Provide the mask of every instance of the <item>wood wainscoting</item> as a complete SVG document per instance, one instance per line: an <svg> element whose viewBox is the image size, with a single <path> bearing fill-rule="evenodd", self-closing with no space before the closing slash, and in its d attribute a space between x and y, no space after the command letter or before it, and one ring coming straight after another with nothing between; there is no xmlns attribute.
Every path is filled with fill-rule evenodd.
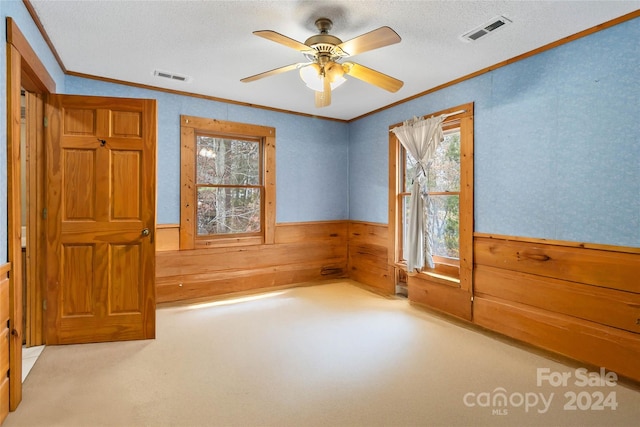
<svg viewBox="0 0 640 427"><path fill-rule="evenodd" d="M276 224L275 244L238 247L186 250L179 251L179 224L158 225L156 232L156 277L157 303L205 298L248 291L255 291L307 282L348 277L381 294L391 295L395 293L394 267L388 265L388 226L384 224L345 220Z"/></svg>
<svg viewBox="0 0 640 427"><path fill-rule="evenodd" d="M228 294L265 289L312 281L347 277L348 221L331 221L277 224L275 231L275 244L187 250L177 250L175 226L159 226L157 230L158 250L156 257L156 297L158 303L198 299Z"/></svg>
<svg viewBox="0 0 640 427"><path fill-rule="evenodd" d="M348 268L349 278L365 285L375 291L387 295L393 295L395 291L395 283L394 268L388 264L388 226L384 224L371 223L358 221L350 221L348 229Z"/></svg>
<svg viewBox="0 0 640 427"><path fill-rule="evenodd" d="M0 377L0 425L9 414L9 378L8 374L9 368L9 338L10 332L9 328L10 308L10 301L9 276L11 264L8 263L4 264L0 264L0 322L0 330L0 373L3 373Z"/></svg>
<svg viewBox="0 0 640 427"><path fill-rule="evenodd" d="M431 276L427 274L420 273L420 274L408 276L408 294L410 302L460 318L467 321L471 321L472 317L472 300L470 290L462 289L458 281Z"/></svg>
<svg viewBox="0 0 640 427"><path fill-rule="evenodd" d="M476 234L474 240L475 257L473 323L491 330L596 367L603 367L636 381L640 381L640 270L640 248L627 248L486 235Z"/></svg>

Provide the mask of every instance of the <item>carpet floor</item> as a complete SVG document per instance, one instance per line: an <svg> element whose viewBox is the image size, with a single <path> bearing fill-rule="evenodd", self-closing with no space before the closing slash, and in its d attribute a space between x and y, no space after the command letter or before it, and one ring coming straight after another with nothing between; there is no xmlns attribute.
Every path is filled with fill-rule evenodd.
<svg viewBox="0 0 640 427"><path fill-rule="evenodd" d="M322 285L302 287L209 304L164 307L157 309L157 338L153 340L46 347L23 384L23 403L5 420L4 427L23 426L493 426L639 426L640 414L640 392L635 385L616 380L613 374L557 360L501 338L481 332L409 304L406 300L385 298L369 292L348 281L334 281Z"/></svg>

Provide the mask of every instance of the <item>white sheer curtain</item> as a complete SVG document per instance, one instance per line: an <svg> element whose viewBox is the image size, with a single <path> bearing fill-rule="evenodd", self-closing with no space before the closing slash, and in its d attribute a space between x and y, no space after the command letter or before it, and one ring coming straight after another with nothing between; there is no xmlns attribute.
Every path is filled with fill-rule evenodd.
<svg viewBox="0 0 640 427"><path fill-rule="evenodd" d="M437 147L443 139L442 123L446 115L424 119L416 117L406 121L401 126L391 129L404 147L417 162L415 174L411 178L413 183L410 196L409 221L407 234L404 238L404 253L407 260L407 270L410 274L416 270L420 271L424 266L434 267L432 255L432 239L425 223L424 205L425 203L426 191L421 191L425 181L430 161L434 154Z"/></svg>

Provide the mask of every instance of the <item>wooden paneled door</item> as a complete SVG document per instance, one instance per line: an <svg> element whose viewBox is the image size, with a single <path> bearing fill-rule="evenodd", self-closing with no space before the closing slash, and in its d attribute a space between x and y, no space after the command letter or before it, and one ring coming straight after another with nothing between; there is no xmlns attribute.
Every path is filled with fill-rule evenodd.
<svg viewBox="0 0 640 427"><path fill-rule="evenodd" d="M155 338L155 252L156 102L152 100L94 97L70 95L51 95L47 101L46 156L47 319L46 344L61 344L146 339Z"/></svg>

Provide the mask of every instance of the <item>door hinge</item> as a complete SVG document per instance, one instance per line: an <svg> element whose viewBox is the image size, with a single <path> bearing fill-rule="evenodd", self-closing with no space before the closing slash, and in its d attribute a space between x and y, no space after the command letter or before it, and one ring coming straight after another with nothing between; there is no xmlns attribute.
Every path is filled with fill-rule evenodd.
<svg viewBox="0 0 640 427"><path fill-rule="evenodd" d="M47 219L47 208L44 208L42 214L43 219Z"/></svg>
<svg viewBox="0 0 640 427"><path fill-rule="evenodd" d="M48 126L48 117L44 117L43 121L43 125L46 129Z"/></svg>
<svg viewBox="0 0 640 427"><path fill-rule="evenodd" d="M45 312L47 309L47 300L45 299L43 299L42 303L42 307Z"/></svg>

